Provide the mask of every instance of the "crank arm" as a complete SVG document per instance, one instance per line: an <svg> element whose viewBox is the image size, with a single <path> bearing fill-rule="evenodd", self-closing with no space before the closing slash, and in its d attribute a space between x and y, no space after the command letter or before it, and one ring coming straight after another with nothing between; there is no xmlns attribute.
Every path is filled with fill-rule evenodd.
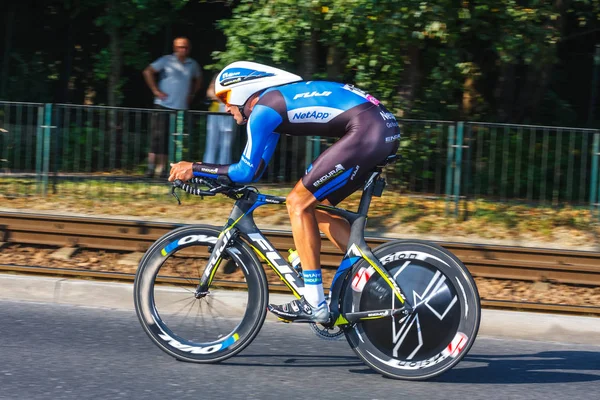
<svg viewBox="0 0 600 400"><path fill-rule="evenodd" d="M412 311L409 307L404 307L397 309L389 309L375 310L359 312L355 312L347 313L343 315L346 320L350 323L353 323L366 320L371 320L385 318L389 318L397 316L401 316L405 317L409 315Z"/></svg>

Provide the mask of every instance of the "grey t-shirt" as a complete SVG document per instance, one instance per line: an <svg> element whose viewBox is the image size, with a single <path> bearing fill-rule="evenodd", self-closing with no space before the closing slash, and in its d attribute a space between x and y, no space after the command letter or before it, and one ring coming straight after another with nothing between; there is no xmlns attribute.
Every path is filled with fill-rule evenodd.
<svg viewBox="0 0 600 400"><path fill-rule="evenodd" d="M183 110L188 109L187 98L190 93L191 85L194 78L199 79L201 76L201 71L198 63L189 57L182 63L178 59L174 54L162 56L150 65L155 71L159 72L159 90L168 96L164 101L156 97L154 103L170 109Z"/></svg>

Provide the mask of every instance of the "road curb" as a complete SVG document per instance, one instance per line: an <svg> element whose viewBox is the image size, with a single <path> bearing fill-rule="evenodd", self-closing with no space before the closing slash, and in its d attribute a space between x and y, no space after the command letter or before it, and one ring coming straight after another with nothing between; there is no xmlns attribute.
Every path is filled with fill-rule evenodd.
<svg viewBox="0 0 600 400"><path fill-rule="evenodd" d="M133 285L125 283L103 282L76 279L4 274L0 274L0 299L4 300L41 302L105 308L133 310ZM590 317L483 309L479 334L485 336L571 343L596 345L600 344L600 318ZM221 292L219 298L231 307L232 312L241 303L234 292ZM294 297L290 295L270 294L270 302L277 303L287 301ZM173 293L173 289L163 289L161 295L169 296ZM268 315L269 319L274 321L275 317Z"/></svg>

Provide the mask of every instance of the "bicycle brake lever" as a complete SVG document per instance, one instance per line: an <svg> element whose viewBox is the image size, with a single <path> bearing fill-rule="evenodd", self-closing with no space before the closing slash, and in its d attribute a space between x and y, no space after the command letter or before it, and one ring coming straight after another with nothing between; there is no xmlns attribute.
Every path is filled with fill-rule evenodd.
<svg viewBox="0 0 600 400"><path fill-rule="evenodd" d="M177 199L178 203L178 205L181 205L181 202L179 197L176 192L176 189L179 188L183 181L177 180L175 181L174 181L171 192L171 195L175 197Z"/></svg>

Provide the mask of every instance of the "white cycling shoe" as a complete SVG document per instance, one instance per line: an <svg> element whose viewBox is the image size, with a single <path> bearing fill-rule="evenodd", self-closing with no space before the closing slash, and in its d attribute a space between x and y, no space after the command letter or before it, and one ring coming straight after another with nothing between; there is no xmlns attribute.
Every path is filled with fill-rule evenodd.
<svg viewBox="0 0 600 400"><path fill-rule="evenodd" d="M285 322L303 322L326 323L330 320L330 313L328 305L326 301L323 301L318 307L314 307L307 302L303 295L300 299L294 300L289 303L278 305L268 304L268 310Z"/></svg>

